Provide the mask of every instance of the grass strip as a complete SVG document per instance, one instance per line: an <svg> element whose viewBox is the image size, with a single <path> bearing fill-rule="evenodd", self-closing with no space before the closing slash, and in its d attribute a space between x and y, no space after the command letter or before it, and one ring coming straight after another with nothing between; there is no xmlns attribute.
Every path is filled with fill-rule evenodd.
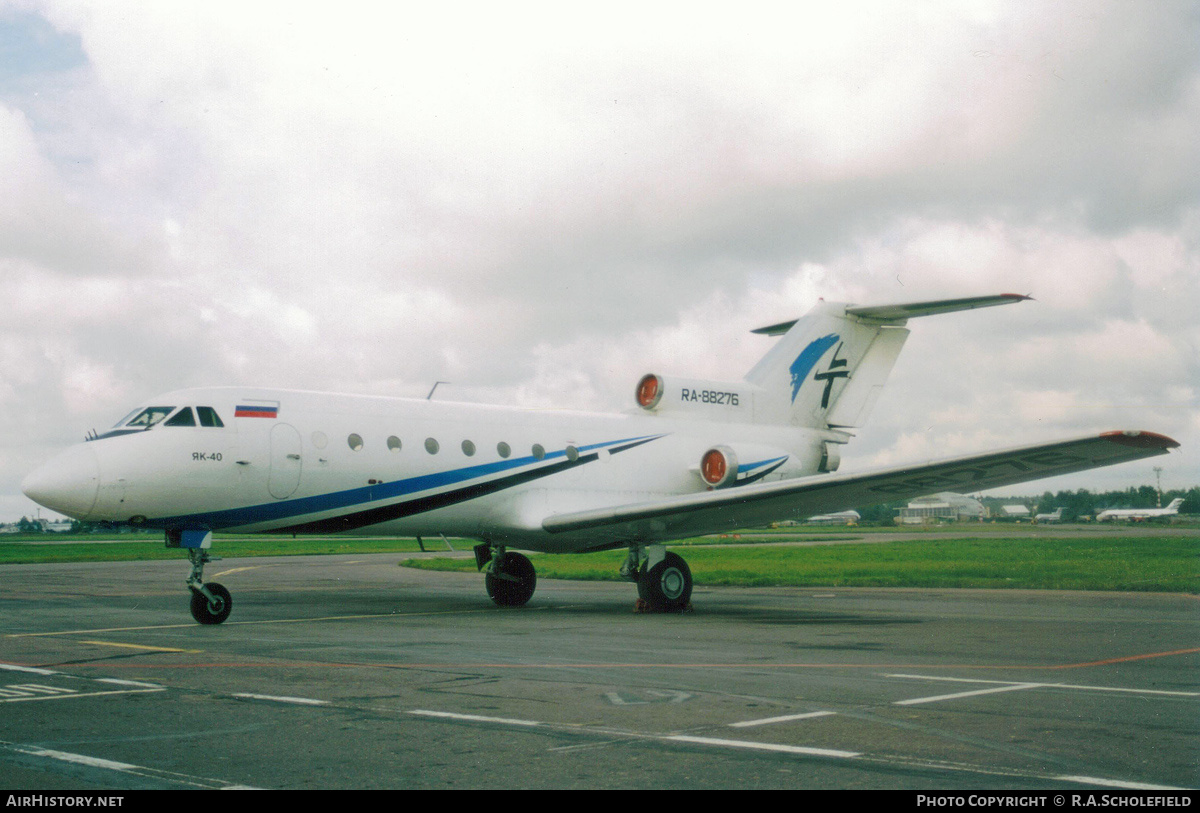
<svg viewBox="0 0 1200 813"><path fill-rule="evenodd" d="M365 554L398 552L407 553L421 550L415 539L401 538L315 538L248 535L244 537L215 537L212 549L212 555L223 558L300 555ZM166 548L161 535L146 538L106 542L75 541L65 544L16 544L0 542L0 564L144 560L186 559L184 552L174 548ZM441 539L424 541L428 550L445 549Z"/></svg>
<svg viewBox="0 0 1200 813"><path fill-rule="evenodd" d="M685 555L697 585L1061 589L1200 593L1200 540L1193 536L1125 536L1109 533L1076 537L943 537L864 544L811 545L745 544L729 547L698 543L671 545ZM0 564L185 559L181 550L165 548L160 536L146 536L108 542L91 541L78 536L67 544L23 544L18 540L0 542ZM222 558L293 555L331 555L416 552L421 549L415 539L217 535L212 554ZM584 555L533 554L540 578L619 581L618 569L626 554L624 549ZM474 558L439 557L405 560L404 566L439 570L475 571ZM425 539L426 550L443 550L444 541ZM467 551L472 542L454 539L454 548ZM796 535L797 541L818 541L812 537Z"/></svg>

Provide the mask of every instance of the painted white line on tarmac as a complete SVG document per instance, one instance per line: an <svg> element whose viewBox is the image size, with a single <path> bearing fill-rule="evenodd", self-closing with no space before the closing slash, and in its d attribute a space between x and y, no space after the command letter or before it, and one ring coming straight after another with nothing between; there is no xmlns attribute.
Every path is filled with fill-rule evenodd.
<svg viewBox="0 0 1200 813"><path fill-rule="evenodd" d="M0 703L36 702L43 701L69 699L76 699L94 697L143 693L150 693L167 691L163 688L137 689L118 689L110 691L84 692L76 692L72 690L67 693L61 693L48 694L27 692L20 695L14 695L10 686L6 692L8 696L0 695Z"/></svg>
<svg viewBox="0 0 1200 813"><path fill-rule="evenodd" d="M1066 684L1058 683L1046 683L1041 685L1048 688L1066 689L1084 691L1102 692L1125 693L1144 695L1190 697L1200 697L1200 692L1125 688Z"/></svg>
<svg viewBox="0 0 1200 813"><path fill-rule="evenodd" d="M616 737L605 741L550 749L552 751L577 750L610 746L628 739L667 742L801 756L856 760L883 765L901 766L905 768L934 771L953 771L990 776L1000 775L1039 782L1056 781L1122 789L1179 791L1183 788L1130 781L1083 776L1051 775L1018 769L1005 771L982 765L956 764L935 760L774 743L687 735L675 735L619 731L584 726L580 727L526 720L424 710L412 710L405 713L434 718L556 729L567 729L578 732ZM819 713L832 716L836 712Z"/></svg>
<svg viewBox="0 0 1200 813"><path fill-rule="evenodd" d="M1021 683L957 693L917 698L894 702L893 705L906 706L931 703L954 699L1030 689L1039 687L1044 684L1032 683Z"/></svg>
<svg viewBox="0 0 1200 813"><path fill-rule="evenodd" d="M96 682L108 684L143 688L164 689L164 687L155 684L151 684L138 681L110 678L98 678Z"/></svg>
<svg viewBox="0 0 1200 813"><path fill-rule="evenodd" d="M684 735L663 736L661 739L668 741L756 750L812 756L816 756L847 759L861 757L862 753L845 751L770 743L702 737Z"/></svg>
<svg viewBox="0 0 1200 813"><path fill-rule="evenodd" d="M1111 787L1132 790L1173 791L1183 791L1187 788L1107 779L1083 776L1063 776L1049 777L1055 780L1060 781L1094 785L1102 787Z"/></svg>
<svg viewBox="0 0 1200 813"><path fill-rule="evenodd" d="M161 770L124 762L34 746L0 741L0 749L29 757L42 758L95 769L104 770L156 779L170 784L212 789L253 789L248 786L229 783L221 780Z"/></svg>
<svg viewBox="0 0 1200 813"><path fill-rule="evenodd" d="M819 718L829 716L836 716L837 712L827 711L813 712L789 715L730 723L728 727L743 728L787 722L806 719Z"/></svg>
<svg viewBox="0 0 1200 813"><path fill-rule="evenodd" d="M289 696L276 696L247 693L237 693L231 696L240 698L301 705L318 706L330 705L330 701L308 698Z"/></svg>
<svg viewBox="0 0 1200 813"><path fill-rule="evenodd" d="M493 717L477 715L435 711L418 709L405 712L410 715L478 722L482 722L529 727L536 727L544 725L538 721Z"/></svg>
<svg viewBox="0 0 1200 813"><path fill-rule="evenodd" d="M1200 697L1200 692L1190 691L1162 690L1058 683L1021 683L1013 681L990 680L907 674L885 674L884 677L946 682L985 684L1004 686L1030 686L1081 691L1152 695L1157 696Z"/></svg>
<svg viewBox="0 0 1200 813"><path fill-rule="evenodd" d="M29 748L19 750L23 753L33 756L45 757L60 761L92 767L124 772L130 772L139 769L137 765L50 749Z"/></svg>
<svg viewBox="0 0 1200 813"><path fill-rule="evenodd" d="M50 670L38 668L21 666L7 663L0 663L0 670L7 671L12 671L36 674L41 675L55 675L60 673Z"/></svg>

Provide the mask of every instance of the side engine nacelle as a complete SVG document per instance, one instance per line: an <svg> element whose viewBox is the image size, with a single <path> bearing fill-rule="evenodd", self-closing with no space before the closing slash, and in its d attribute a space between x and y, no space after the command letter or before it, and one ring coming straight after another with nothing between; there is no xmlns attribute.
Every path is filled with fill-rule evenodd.
<svg viewBox="0 0 1200 813"><path fill-rule="evenodd" d="M716 419L750 421L753 417L758 387L745 381L728 382L697 379L669 378L656 374L647 374L640 379L635 392L636 403L640 408L649 412L679 414L684 413Z"/></svg>
<svg viewBox="0 0 1200 813"><path fill-rule="evenodd" d="M711 447L701 455L698 473L701 479L708 487L715 489L755 482L786 467L793 456L787 452L766 446L753 444L724 444Z"/></svg>

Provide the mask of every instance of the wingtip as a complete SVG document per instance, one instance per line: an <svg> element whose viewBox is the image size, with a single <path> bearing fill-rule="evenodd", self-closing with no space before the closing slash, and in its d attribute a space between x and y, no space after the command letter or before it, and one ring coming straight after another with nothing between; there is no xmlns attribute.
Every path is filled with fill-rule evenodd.
<svg viewBox="0 0 1200 813"><path fill-rule="evenodd" d="M1172 438L1161 434L1142 430L1120 430L1103 433L1101 437L1112 442L1139 448L1149 448L1170 449L1177 448L1181 445Z"/></svg>

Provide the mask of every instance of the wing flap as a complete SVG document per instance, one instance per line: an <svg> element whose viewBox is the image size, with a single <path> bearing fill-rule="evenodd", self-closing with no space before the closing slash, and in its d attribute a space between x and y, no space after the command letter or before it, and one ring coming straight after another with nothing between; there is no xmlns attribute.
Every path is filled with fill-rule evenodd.
<svg viewBox="0 0 1200 813"><path fill-rule="evenodd" d="M1082 438L851 475L824 475L718 491L711 491L643 503L554 515L543 520L543 528L550 533L593 531L603 537L631 540L669 539L763 525L770 522L915 497L938 491L970 492L1066 474L1167 453L1180 444L1168 437L1151 432L1112 432Z"/></svg>

